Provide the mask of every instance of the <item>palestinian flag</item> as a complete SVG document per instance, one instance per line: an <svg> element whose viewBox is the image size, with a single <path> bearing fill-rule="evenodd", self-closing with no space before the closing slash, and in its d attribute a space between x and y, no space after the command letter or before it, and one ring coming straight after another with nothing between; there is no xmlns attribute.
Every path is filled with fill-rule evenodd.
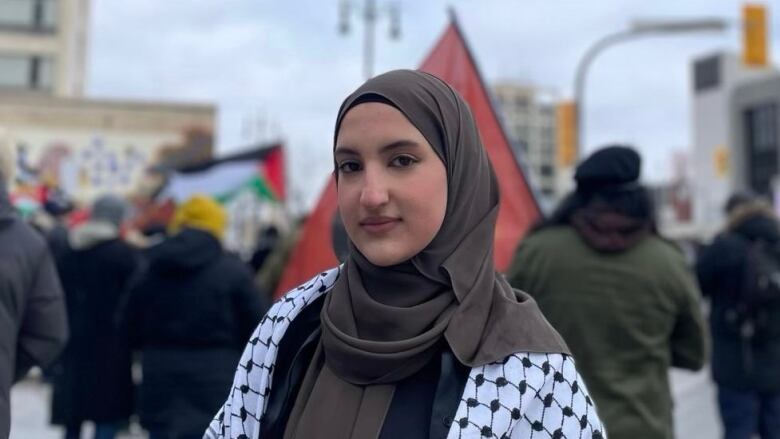
<svg viewBox="0 0 780 439"><path fill-rule="evenodd" d="M197 193L208 194L223 203L227 203L235 196L248 190L256 194L260 199L277 202L283 202L285 198L284 152L282 144L270 144L251 148L242 152L225 156L175 171L166 191L175 201L180 202Z"/></svg>

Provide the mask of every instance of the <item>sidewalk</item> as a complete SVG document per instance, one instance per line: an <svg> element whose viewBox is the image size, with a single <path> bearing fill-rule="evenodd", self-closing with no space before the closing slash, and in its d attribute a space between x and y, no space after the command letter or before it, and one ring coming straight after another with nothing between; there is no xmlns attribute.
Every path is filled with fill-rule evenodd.
<svg viewBox="0 0 780 439"><path fill-rule="evenodd" d="M11 393L12 424L10 439L62 439L64 435L64 428L52 426L48 423L50 415L50 387L35 379L28 379L14 386ZM133 426L134 433L126 433L119 435L117 439L146 439L147 435L137 426ZM86 425L82 433L83 438L92 438L93 425Z"/></svg>
<svg viewBox="0 0 780 439"><path fill-rule="evenodd" d="M714 388L709 377L709 371L690 373L674 370L670 376L676 405L674 411L676 437L688 439L715 439L720 437L720 423L718 419ZM10 439L62 439L63 429L48 425L50 388L33 379L22 382L13 388L11 401L12 409L12 429ZM146 435L136 425L133 434L122 434L118 439L146 439ZM91 429L85 429L85 438Z"/></svg>

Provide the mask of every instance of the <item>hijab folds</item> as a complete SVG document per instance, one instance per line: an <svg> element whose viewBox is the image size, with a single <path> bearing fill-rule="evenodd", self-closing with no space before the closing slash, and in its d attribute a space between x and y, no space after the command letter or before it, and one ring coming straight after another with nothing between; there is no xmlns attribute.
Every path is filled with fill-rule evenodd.
<svg viewBox="0 0 780 439"><path fill-rule="evenodd" d="M341 106L335 128L334 145L342 121L349 110L363 102L381 102L395 107L424 135L446 167L448 182L448 199L444 221L438 233L427 247L408 261L395 266L381 267L373 265L350 242L350 252L335 286L326 296L321 315L321 341L304 379L285 432L285 439L310 437L375 438L379 435L397 383L417 372L444 349L450 349L461 363L473 367L499 361L516 352L568 353L565 343L544 318L533 300L524 293L513 290L501 275L495 272L493 260L493 240L499 205L499 190L496 176L481 142L475 121L468 106L461 96L443 81L428 73L409 70L395 70L370 79L347 98Z"/></svg>

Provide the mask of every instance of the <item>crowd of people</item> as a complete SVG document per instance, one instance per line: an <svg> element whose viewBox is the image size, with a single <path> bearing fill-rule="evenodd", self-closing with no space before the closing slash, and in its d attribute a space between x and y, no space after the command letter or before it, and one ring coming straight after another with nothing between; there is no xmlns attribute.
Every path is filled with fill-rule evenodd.
<svg viewBox="0 0 780 439"><path fill-rule="evenodd" d="M348 244L339 252L343 263L295 289L269 309L269 295L253 281L281 240L277 229L265 230L252 260L244 262L224 250L220 241L227 223L226 213L215 200L198 195L179 205L162 241L142 250L125 241L122 231L128 207L123 199L109 194L95 200L88 221L68 231L54 226L43 236L16 217L6 195L12 169L6 156L0 162L0 439L9 435L9 388L33 366L41 366L53 386L51 422L65 427L66 438L79 438L84 421L95 422L95 439L113 439L134 413L153 439L226 438L381 438L498 437L611 438L668 439L674 437L669 369L700 370L710 359L726 439L780 438L780 223L770 204L752 193L736 193L725 206L726 225L709 245L702 245L694 262L658 231L651 193L640 183L641 157L630 145L609 145L593 153L576 167L574 190L524 237L506 274L497 273L493 264L493 239L499 200L498 184L467 103L451 87L432 75L403 69L374 77L345 99L337 117L333 147L339 211Z"/></svg>
<svg viewBox="0 0 780 439"><path fill-rule="evenodd" d="M125 199L111 194L99 197L91 206L89 220L68 230L54 215L48 227L28 226L14 214L5 189L12 168L3 165L0 192L0 239L2 250L2 282L3 338L4 367L3 378L1 437L9 437L8 388L33 366L40 366L52 386L51 423L64 427L66 439L79 439L85 421L93 422L95 439L112 439L126 427L135 413L151 439L199 438L224 400L244 343L269 306L269 295L255 284L252 267L224 250L221 242L227 223L226 213L218 202L199 194L179 205L168 229L168 238L148 248L140 248L124 240L123 225L128 218L130 207ZM0 163L14 163L7 155ZM5 335L18 333L14 340Z"/></svg>

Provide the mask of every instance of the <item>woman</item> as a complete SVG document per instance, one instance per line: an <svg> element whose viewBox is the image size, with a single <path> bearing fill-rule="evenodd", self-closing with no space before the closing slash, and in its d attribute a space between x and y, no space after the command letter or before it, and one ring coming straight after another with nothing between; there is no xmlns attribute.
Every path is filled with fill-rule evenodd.
<svg viewBox="0 0 780 439"><path fill-rule="evenodd" d="M482 145L470 109L460 96L442 81L427 73L399 70L373 78L348 97L341 107L335 130L334 160L340 214L350 240L350 252L343 266L320 275L283 297L263 320L242 357L231 394L206 433L206 438L353 438L530 437L534 431L546 431L555 437L601 437L601 425L563 342L526 295L512 290L493 267L492 245L499 198L497 180Z"/></svg>

